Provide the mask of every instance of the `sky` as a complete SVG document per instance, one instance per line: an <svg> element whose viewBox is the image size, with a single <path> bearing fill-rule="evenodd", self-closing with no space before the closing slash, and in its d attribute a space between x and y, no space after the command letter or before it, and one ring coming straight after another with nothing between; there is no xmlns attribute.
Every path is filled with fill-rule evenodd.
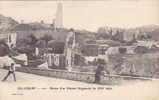
<svg viewBox="0 0 159 100"><path fill-rule="evenodd" d="M96 31L99 27L104 26L108 26L126 28L131 28L139 26L154 24L159 25L159 1L157 0L121 0L112 0L94 1L73 1L69 0L71 1L61 1L63 5L63 21L64 27L68 28L83 29L89 30L92 31ZM42 20L47 23L52 23L55 17L58 1L0 1L0 14L4 15L5 16L11 17L18 21L24 20L25 23L34 22L39 22Z"/></svg>

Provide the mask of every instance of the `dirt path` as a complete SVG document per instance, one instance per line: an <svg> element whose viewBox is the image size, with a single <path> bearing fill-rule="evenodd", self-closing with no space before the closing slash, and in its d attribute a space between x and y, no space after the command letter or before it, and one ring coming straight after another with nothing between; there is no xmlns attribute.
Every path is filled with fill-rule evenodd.
<svg viewBox="0 0 159 100"><path fill-rule="evenodd" d="M10 76L6 82L0 82L0 100L37 100L35 99L33 98L39 98L38 100L79 100L129 100L159 100L159 95L158 97L159 91L159 80L147 81L143 81L129 82L119 86L113 86L101 85L91 84L80 82L68 80L45 77L31 74L16 72L17 79L17 83L13 81L12 76ZM7 73L7 71L5 70L0 69L0 79L2 79ZM37 89L28 89L32 87ZM96 90L92 90L92 88L96 88ZM64 89L61 88L66 88Z"/></svg>

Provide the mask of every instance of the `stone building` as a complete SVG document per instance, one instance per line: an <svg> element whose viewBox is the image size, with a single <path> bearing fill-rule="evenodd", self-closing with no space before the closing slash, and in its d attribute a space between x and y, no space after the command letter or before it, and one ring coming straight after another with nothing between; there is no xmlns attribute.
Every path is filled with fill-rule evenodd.
<svg viewBox="0 0 159 100"><path fill-rule="evenodd" d="M10 33L6 34L0 34L0 40L5 42L9 47L15 47L16 46L17 38L17 34L15 33Z"/></svg>
<svg viewBox="0 0 159 100"><path fill-rule="evenodd" d="M67 36L65 46L65 51L66 63L65 61L66 65L65 63L67 69L70 71L71 71L73 67L77 66L77 64L81 63L79 62L82 55L81 54L81 49L79 44L77 40L79 40L76 38L78 38L77 34L79 33L77 33L73 30L71 30Z"/></svg>

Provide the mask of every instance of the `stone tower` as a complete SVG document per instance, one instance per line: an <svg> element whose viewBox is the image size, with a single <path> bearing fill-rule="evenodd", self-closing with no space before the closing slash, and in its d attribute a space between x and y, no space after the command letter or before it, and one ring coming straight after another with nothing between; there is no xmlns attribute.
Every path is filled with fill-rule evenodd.
<svg viewBox="0 0 159 100"><path fill-rule="evenodd" d="M63 7L62 3L58 3L56 14L55 24L55 28L63 28Z"/></svg>

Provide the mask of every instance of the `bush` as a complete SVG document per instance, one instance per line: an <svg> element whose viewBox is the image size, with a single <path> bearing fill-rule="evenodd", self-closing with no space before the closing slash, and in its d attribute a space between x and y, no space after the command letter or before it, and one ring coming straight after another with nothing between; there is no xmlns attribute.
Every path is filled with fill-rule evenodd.
<svg viewBox="0 0 159 100"><path fill-rule="evenodd" d="M134 50L135 53L143 53L141 54L146 53L148 52L148 48L147 48L143 46L137 46Z"/></svg>
<svg viewBox="0 0 159 100"><path fill-rule="evenodd" d="M120 46L119 51L121 54L125 54L127 50L126 48L121 48Z"/></svg>

